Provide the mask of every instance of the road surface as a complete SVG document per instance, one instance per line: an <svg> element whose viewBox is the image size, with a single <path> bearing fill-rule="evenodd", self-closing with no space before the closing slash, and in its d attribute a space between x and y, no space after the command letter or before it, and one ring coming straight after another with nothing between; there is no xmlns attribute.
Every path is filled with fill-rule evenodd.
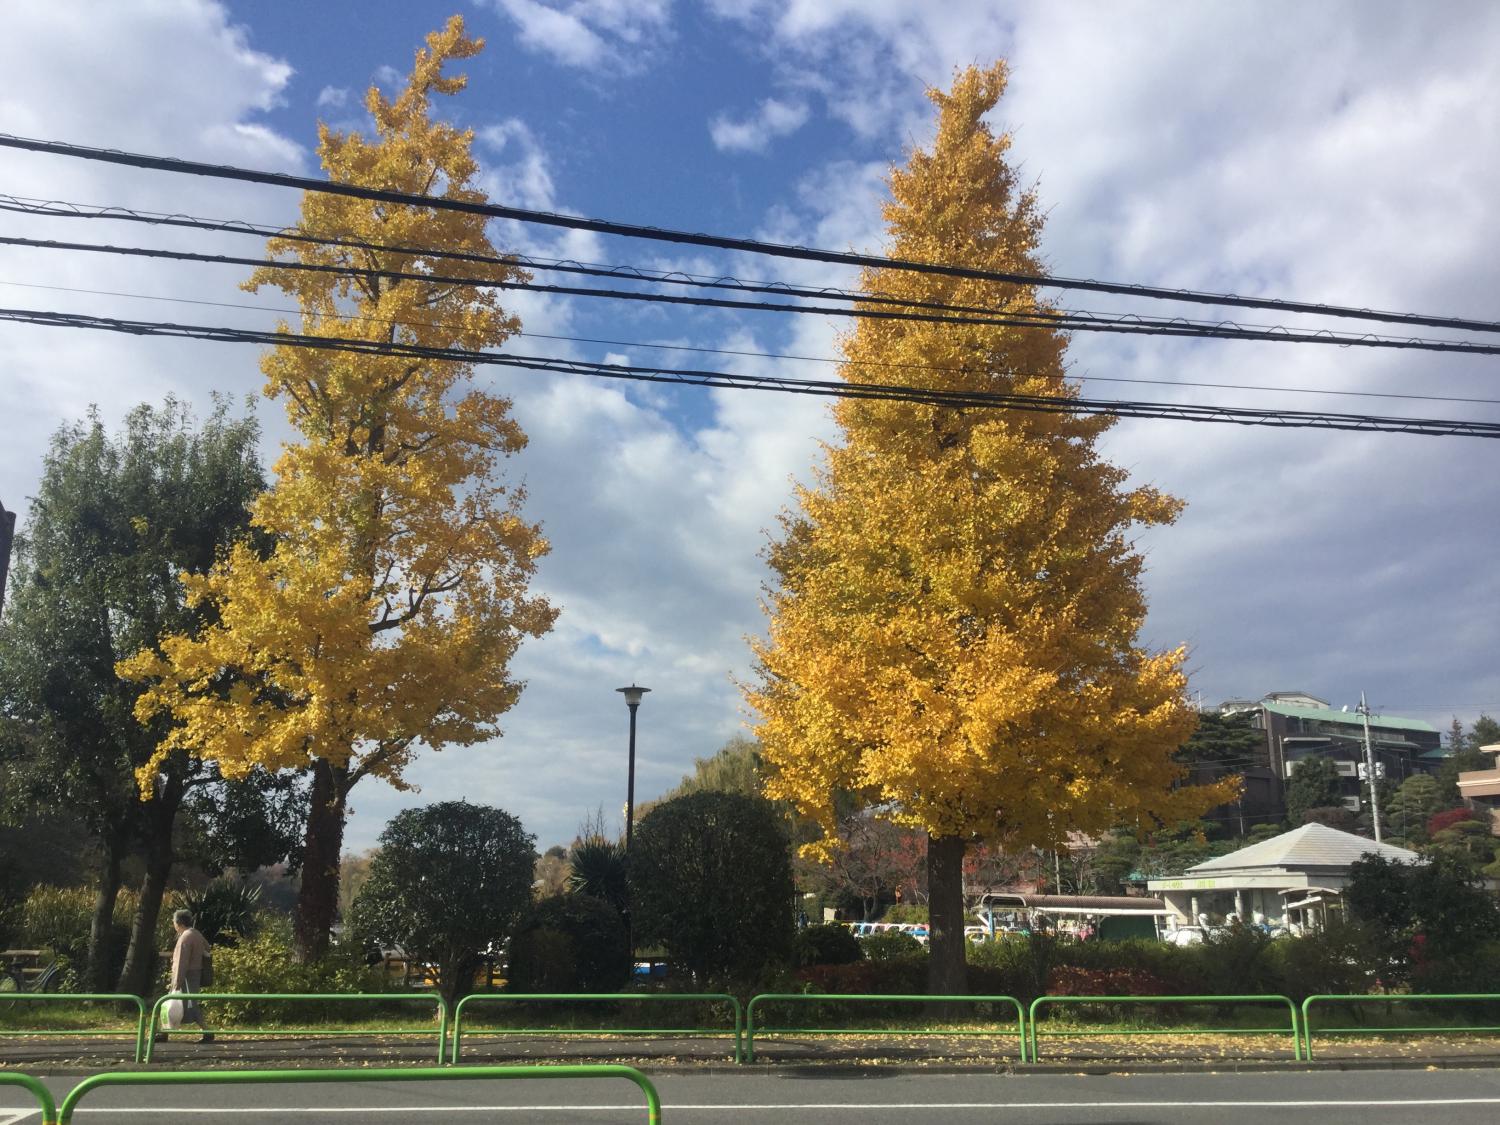
<svg viewBox="0 0 1500 1125"><path fill-rule="evenodd" d="M1500 1069L1151 1074L1147 1075L937 1074L898 1070L856 1074L829 1068L826 1073L777 1071L754 1073L661 1073L653 1077L663 1099L665 1125L760 1125L772 1122L849 1122L861 1125L966 1125L972 1123L1011 1125L1200 1125L1331 1125L1337 1121L1373 1125L1440 1121L1447 1125L1476 1125L1500 1120ZM644 1100L629 1081L613 1079L588 1081L381 1083L319 1086L169 1087L101 1090L87 1097L74 1119L82 1125L140 1125L179 1121L191 1125L295 1122L300 1112L317 1121L361 1125L534 1121L602 1125L646 1121ZM16 1089L0 1088L0 1125L35 1125L39 1118ZM59 1077L46 1080L59 1097L77 1080Z"/></svg>

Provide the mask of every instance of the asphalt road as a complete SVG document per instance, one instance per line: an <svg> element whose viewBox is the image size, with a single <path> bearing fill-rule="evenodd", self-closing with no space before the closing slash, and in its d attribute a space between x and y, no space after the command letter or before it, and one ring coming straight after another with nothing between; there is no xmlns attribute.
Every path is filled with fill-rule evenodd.
<svg viewBox="0 0 1500 1125"><path fill-rule="evenodd" d="M653 1078L662 1096L664 1125L759 1125L764 1122L857 1122L861 1125L996 1123L1007 1125L1176 1125L1187 1122L1229 1125L1357 1122L1362 1125L1440 1121L1445 1125L1467 1125L1500 1120L1500 1070L1183 1073L1105 1076L1042 1074L921 1074L907 1070L855 1075L830 1068L826 1073L661 1073ZM145 1122L230 1123L295 1122L300 1112L322 1121L358 1125L532 1121L589 1125L644 1122L644 1101L629 1081L611 1079L590 1081L378 1083L331 1086L169 1087L100 1090L82 1103L74 1120L85 1125L141 1125ZM25 1108L21 1091L0 1087L0 1125L35 1125L40 1115ZM47 1082L61 1096L75 1081L59 1076Z"/></svg>

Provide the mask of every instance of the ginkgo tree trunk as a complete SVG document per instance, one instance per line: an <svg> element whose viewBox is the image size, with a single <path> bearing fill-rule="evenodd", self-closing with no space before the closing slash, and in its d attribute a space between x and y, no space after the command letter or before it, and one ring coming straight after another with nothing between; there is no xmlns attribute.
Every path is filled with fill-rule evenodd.
<svg viewBox="0 0 1500 1125"><path fill-rule="evenodd" d="M499 463L526 442L504 399L474 388L467 363L280 347L265 355L266 394L283 402L298 437L274 464L274 486L255 503L252 520L275 544L267 555L236 546L206 576L185 578L190 601L212 607L217 623L194 636L173 636L121 666L150 685L136 711L143 720L168 712L176 722L159 754L185 747L237 778L258 765L274 770L311 768L313 784L295 932L300 957L321 955L336 911L340 851L350 789L367 776L397 785L418 748L471 744L494 735L496 719L514 705L523 687L507 671L520 642L550 630L556 611L527 592L536 561L548 549L538 527L522 518L523 492L505 483ZM268 248L280 260L334 265L337 274L270 267L256 271L246 288L276 287L298 300L304 334L475 351L497 345L520 326L495 303L492 290L452 281L391 280L372 271L439 272L448 279L501 280L520 274L508 266L429 257L422 248L494 257L483 217L308 192L302 202L301 231L402 250L355 249L273 237ZM331 180L479 202L470 133L431 118L431 96L462 90L465 77L442 75L444 64L480 51L456 16L420 50L406 86L392 101L373 88L366 95L374 137L320 127L319 154ZM155 778L154 761L137 775L144 788Z"/></svg>
<svg viewBox="0 0 1500 1125"><path fill-rule="evenodd" d="M1098 833L1114 825L1190 817L1225 799L1233 784L1187 789L1171 754L1193 730L1196 712L1184 702L1183 649L1149 653L1136 644L1146 611L1132 529L1173 521L1181 504L1151 487L1127 487L1125 472L1101 459L1095 445L1109 418L845 398L834 409L841 431L812 487L801 489L767 555L777 582L768 594L769 636L755 645L761 678L747 690L769 773L767 795L792 802L826 832L812 850L836 846L835 793L853 791L885 818L927 831L932 990L951 994L965 985L962 876L965 849L980 841L1011 849L1059 846L1070 832ZM1020 188L1007 158L1008 138L984 124L1005 88L1004 65L961 71L950 93L931 92L939 114L935 141L891 174L885 214L891 256L1026 274L1040 273L1036 250L1043 220L1034 193ZM864 319L844 343L843 379L1074 399L1078 392L1065 378L1063 336L1041 328ZM863 288L884 298L1034 312L1043 307L1032 287L887 269L865 271Z"/></svg>

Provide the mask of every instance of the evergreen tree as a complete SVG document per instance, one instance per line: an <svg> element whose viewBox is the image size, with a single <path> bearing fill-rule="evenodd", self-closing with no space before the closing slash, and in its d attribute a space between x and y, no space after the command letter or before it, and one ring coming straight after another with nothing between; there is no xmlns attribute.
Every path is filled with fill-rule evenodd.
<svg viewBox="0 0 1500 1125"><path fill-rule="evenodd" d="M1469 736L1469 747L1476 750L1483 746L1500 745L1500 722L1488 715L1482 713L1472 726Z"/></svg>
<svg viewBox="0 0 1500 1125"><path fill-rule="evenodd" d="M1427 838L1426 821L1446 804L1439 782L1432 776L1425 774L1414 774L1400 785L1383 808L1383 827L1396 843L1409 847L1424 842Z"/></svg>
<svg viewBox="0 0 1500 1125"><path fill-rule="evenodd" d="M129 414L122 433L110 435L96 414L55 434L21 545L0 645L0 818L23 816L40 801L73 809L97 850L96 892L86 974L88 991L114 991L119 958L111 922L126 860L138 852L143 873L122 980L130 992L148 991L156 971L155 927L175 857L174 834L184 801L196 801L217 776L185 751L165 751L166 722L138 723L132 713L143 689L116 672L119 656L156 645L163 634L196 631L209 615L185 601L178 575L205 572L222 552L246 537L250 504L263 487L254 419L232 420L223 404L199 427L186 407L170 398L161 409L143 405ZM137 792L136 771L149 766L155 783L144 801Z"/></svg>
<svg viewBox="0 0 1500 1125"><path fill-rule="evenodd" d="M1340 805L1342 801L1340 779L1335 763L1330 758L1313 756L1296 763L1286 789L1286 800L1288 819L1294 827L1307 823L1309 810Z"/></svg>

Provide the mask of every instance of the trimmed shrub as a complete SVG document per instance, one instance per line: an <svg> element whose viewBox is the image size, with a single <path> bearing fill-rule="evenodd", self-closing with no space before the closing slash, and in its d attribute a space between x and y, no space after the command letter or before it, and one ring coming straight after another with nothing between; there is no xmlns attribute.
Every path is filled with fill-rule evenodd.
<svg viewBox="0 0 1500 1125"><path fill-rule="evenodd" d="M437 967L438 988L449 1005L471 990L486 948L497 947L510 937L530 906L536 858L533 838L516 818L500 809L456 800L401 811L389 821L379 837L380 849L371 862L370 872L350 912L349 927L361 945L398 946L413 958Z"/></svg>
<svg viewBox="0 0 1500 1125"><path fill-rule="evenodd" d="M920 942L911 934L895 930L878 932L863 939L857 939L862 945L864 957L870 961L885 961L919 959L925 958L926 951Z"/></svg>
<svg viewBox="0 0 1500 1125"><path fill-rule="evenodd" d="M610 903L586 894L576 893L550 897L537 902L511 941L508 977L513 992L615 992L630 979L632 964L623 918Z"/></svg>
<svg viewBox="0 0 1500 1125"><path fill-rule="evenodd" d="M795 962L800 967L815 965L844 965L862 960L865 954L859 941L846 926L834 923L805 927L797 934L794 949Z"/></svg>
<svg viewBox="0 0 1500 1125"><path fill-rule="evenodd" d="M1278 986L1274 991L1288 996L1299 1003L1312 994L1359 994L1370 990L1375 983L1380 965L1380 956L1365 927L1334 917L1324 929L1303 935L1282 937L1272 943L1269 955L1277 970Z"/></svg>
<svg viewBox="0 0 1500 1125"><path fill-rule="evenodd" d="M738 794L705 790L663 800L644 816L635 830L628 873L637 942L661 944L672 963L686 969L700 988L721 982L748 988L790 959L794 937L792 911L794 888L784 817L768 800Z"/></svg>

